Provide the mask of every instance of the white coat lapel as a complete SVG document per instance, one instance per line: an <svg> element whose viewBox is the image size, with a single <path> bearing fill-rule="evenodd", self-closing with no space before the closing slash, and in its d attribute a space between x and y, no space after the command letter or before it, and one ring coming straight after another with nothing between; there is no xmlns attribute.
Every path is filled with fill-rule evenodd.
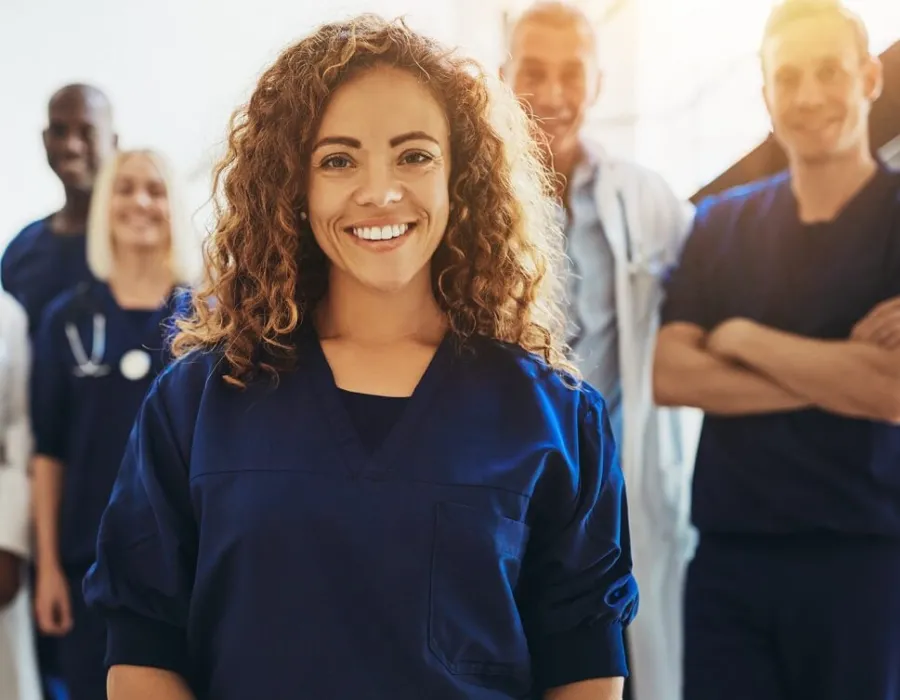
<svg viewBox="0 0 900 700"><path fill-rule="evenodd" d="M600 172L595 189L595 197L599 218L611 249L615 257L618 269L626 269L629 258L629 237L626 230L625 212L620 199L623 195L623 184L621 180L621 174L615 163L603 158L600 162Z"/></svg>

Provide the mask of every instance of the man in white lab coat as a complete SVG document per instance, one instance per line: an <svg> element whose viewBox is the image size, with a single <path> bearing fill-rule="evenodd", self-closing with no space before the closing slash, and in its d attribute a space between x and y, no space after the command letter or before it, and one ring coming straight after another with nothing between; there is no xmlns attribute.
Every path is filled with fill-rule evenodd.
<svg viewBox="0 0 900 700"><path fill-rule="evenodd" d="M31 630L30 613L23 581L25 569L24 562L29 553L30 536L28 463L32 446L27 396L29 361L28 322L26 313L10 295L0 292L0 699L23 700L39 696Z"/></svg>
<svg viewBox="0 0 900 700"><path fill-rule="evenodd" d="M688 518L690 473L694 444L684 445L684 419L698 426L698 417L679 410L657 408L652 402L651 371L662 293L662 275L676 261L691 220L691 207L678 199L659 175L610 155L585 139L582 130L585 115L599 94L601 77L596 50L596 37L585 15L567 3L542 1L525 11L511 32L508 59L501 70L504 79L532 110L546 136L548 156L560 180L560 212L565 226L570 264L569 287L570 344L585 379L602 391L610 411L628 489L634 568L640 591L639 615L627 632L631 673L625 696L637 700L679 700L681 688L682 592L684 573L694 544Z"/></svg>

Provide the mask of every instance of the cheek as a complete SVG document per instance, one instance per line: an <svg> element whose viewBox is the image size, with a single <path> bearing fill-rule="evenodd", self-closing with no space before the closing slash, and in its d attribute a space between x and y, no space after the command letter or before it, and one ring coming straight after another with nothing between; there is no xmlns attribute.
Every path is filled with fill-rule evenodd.
<svg viewBox="0 0 900 700"><path fill-rule="evenodd" d="M339 217L347 208L350 187L346 183L336 182L320 182L312 182L307 195L307 207L308 223L312 224L314 231L318 230L323 234L335 219Z"/></svg>
<svg viewBox="0 0 900 700"><path fill-rule="evenodd" d="M169 204L167 199L163 198L157 204L155 208L158 216L166 223L170 220L171 214Z"/></svg>
<svg viewBox="0 0 900 700"><path fill-rule="evenodd" d="M110 221L115 222L124 218L127 210L127 200L119 196L113 196L110 202Z"/></svg>

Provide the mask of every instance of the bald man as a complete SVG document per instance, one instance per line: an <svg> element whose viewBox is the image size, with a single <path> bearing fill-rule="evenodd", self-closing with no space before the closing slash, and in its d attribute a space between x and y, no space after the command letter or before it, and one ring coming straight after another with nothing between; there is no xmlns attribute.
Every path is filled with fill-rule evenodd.
<svg viewBox="0 0 900 700"><path fill-rule="evenodd" d="M116 150L117 138L113 129L111 104L104 93L89 85L76 84L63 87L51 97L48 107L48 123L43 133L43 140L49 165L62 183L66 202L58 212L29 225L14 238L7 248L0 263L0 280L4 289L17 299L27 312L31 332L37 328L44 306L59 293L89 278L85 249L85 232L90 200L96 176L102 164Z"/></svg>

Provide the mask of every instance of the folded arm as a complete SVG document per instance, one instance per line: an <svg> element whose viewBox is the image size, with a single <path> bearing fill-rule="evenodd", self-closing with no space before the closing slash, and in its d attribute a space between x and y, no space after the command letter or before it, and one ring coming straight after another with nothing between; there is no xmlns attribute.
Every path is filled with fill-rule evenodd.
<svg viewBox="0 0 900 700"><path fill-rule="evenodd" d="M691 406L712 414L727 415L748 415L801 409L811 405L809 399L795 393L769 378L710 352L706 345L706 331L698 325L684 322L674 322L663 326L658 336L653 371L654 398L657 404L665 406Z"/></svg>
<svg viewBox="0 0 900 700"><path fill-rule="evenodd" d="M734 319L725 323L710 336L709 344L713 352L748 367L795 394L803 396L820 408L841 415L900 424L900 350L887 348L857 340L821 340L808 338L777 330L743 319Z"/></svg>
<svg viewBox="0 0 900 700"><path fill-rule="evenodd" d="M595 679L569 685L560 688L548 690L544 696L544 700L621 700L623 696L624 681L620 678L612 678L610 679Z"/></svg>
<svg viewBox="0 0 900 700"><path fill-rule="evenodd" d="M109 672L107 682L107 692L110 700L194 700L194 696L182 677L175 673L157 668L118 665L112 667Z"/></svg>

